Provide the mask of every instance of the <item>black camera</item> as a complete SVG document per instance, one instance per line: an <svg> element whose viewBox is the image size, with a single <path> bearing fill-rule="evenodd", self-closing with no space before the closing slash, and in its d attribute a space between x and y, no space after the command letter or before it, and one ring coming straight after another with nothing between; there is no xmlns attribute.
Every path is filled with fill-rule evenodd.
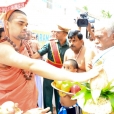
<svg viewBox="0 0 114 114"><path fill-rule="evenodd" d="M95 23L95 19L93 18L88 17L88 13L82 13L84 14L80 14L81 19L78 19L77 21L77 25L80 27L87 27L88 26L88 22L93 23Z"/></svg>

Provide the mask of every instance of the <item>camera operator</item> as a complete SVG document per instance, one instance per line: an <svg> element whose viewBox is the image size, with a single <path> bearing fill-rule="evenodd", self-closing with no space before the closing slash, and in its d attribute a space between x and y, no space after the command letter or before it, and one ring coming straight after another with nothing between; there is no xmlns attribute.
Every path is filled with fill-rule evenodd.
<svg viewBox="0 0 114 114"><path fill-rule="evenodd" d="M80 14L80 18L78 20L77 18L77 23L78 27L87 27L89 22L91 23L95 23L95 19L94 18L90 18L88 15L88 12L87 12Z"/></svg>
<svg viewBox="0 0 114 114"><path fill-rule="evenodd" d="M91 25L89 22L88 25L86 28L89 33L89 38L87 38L91 41L95 40L94 39L94 25Z"/></svg>

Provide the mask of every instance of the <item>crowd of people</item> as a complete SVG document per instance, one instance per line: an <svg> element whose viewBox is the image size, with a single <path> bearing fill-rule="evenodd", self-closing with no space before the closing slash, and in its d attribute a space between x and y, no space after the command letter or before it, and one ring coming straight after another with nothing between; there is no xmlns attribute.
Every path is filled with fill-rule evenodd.
<svg viewBox="0 0 114 114"><path fill-rule="evenodd" d="M72 101L71 96L67 95L63 96L59 96L58 91L52 88L51 83L55 80L62 80L60 81L66 80L78 82L86 82L92 78L94 80L95 86L101 87L104 82L100 80L98 76L103 67L107 75L107 82L113 81L113 72L114 72L113 68L114 40L114 24L112 19L105 19L101 21L97 24L95 22L94 32L91 28L91 24L89 23L86 29L87 29L95 44L94 49L98 51L95 51L86 47L83 35L79 29L72 30L61 25L57 25L52 29L51 33L51 37L47 43L42 47L32 32L27 29L28 22L26 14L23 11L15 9L17 10L11 10L6 13L4 19L4 27L0 27L0 106L0 114L16 114L17 107L19 108L22 114L48 114L53 113L53 105L52 101L53 95L54 90L56 111L57 114L80 114L84 113L78 104L76 100ZM102 65L96 67L97 62L102 60ZM43 77L43 89L41 82L41 77ZM42 107L42 102L44 105L44 109L37 107ZM44 57L45 53L47 55L45 59ZM42 93L43 95L43 101L42 98ZM97 80L95 79L97 75Z"/></svg>

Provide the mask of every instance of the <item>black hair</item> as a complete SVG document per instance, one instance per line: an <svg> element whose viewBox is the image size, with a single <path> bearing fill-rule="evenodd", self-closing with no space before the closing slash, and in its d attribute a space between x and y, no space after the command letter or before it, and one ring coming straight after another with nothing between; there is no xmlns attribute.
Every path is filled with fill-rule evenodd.
<svg viewBox="0 0 114 114"><path fill-rule="evenodd" d="M77 69L79 68L78 65L77 61L73 59L69 59L66 61L69 61L74 68Z"/></svg>
<svg viewBox="0 0 114 114"><path fill-rule="evenodd" d="M82 41L83 37L82 33L78 30L71 30L68 34L68 39L71 39L75 36L77 36L80 41L81 39Z"/></svg>
<svg viewBox="0 0 114 114"><path fill-rule="evenodd" d="M3 31L4 33L4 28L0 28L0 40L2 36L1 37L2 33Z"/></svg>
<svg viewBox="0 0 114 114"><path fill-rule="evenodd" d="M16 13L20 13L26 15L23 11L16 9L18 10L16 10L12 13L8 19L8 21L12 21L14 17L15 12Z"/></svg>

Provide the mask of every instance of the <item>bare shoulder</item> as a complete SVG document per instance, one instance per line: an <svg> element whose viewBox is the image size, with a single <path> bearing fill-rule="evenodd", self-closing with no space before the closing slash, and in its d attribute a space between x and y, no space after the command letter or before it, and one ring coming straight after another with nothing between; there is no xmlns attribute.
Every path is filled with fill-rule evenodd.
<svg viewBox="0 0 114 114"><path fill-rule="evenodd" d="M75 58L75 55L73 51L69 48L69 49L66 50L64 58L64 61L66 61L66 60Z"/></svg>
<svg viewBox="0 0 114 114"><path fill-rule="evenodd" d="M93 49L87 48L86 47L85 54L86 55L95 55L95 51Z"/></svg>
<svg viewBox="0 0 114 114"><path fill-rule="evenodd" d="M33 60L28 57L15 51L15 49L11 46L7 44L3 43L0 43L0 64L2 64L15 67L19 68L26 69L28 70L31 64L33 64L34 59L33 61L31 61Z"/></svg>
<svg viewBox="0 0 114 114"><path fill-rule="evenodd" d="M71 54L75 53L71 50L73 49L68 48L70 49L67 49L65 53L68 54L70 53Z"/></svg>
<svg viewBox="0 0 114 114"><path fill-rule="evenodd" d="M0 43L0 56L3 56L10 53L10 52L14 52L15 51L13 47L9 45L4 43Z"/></svg>
<svg viewBox="0 0 114 114"><path fill-rule="evenodd" d="M4 43L0 43L0 63L1 63L6 60L6 58L12 54L12 53L16 53L16 52L13 47L9 45Z"/></svg>
<svg viewBox="0 0 114 114"><path fill-rule="evenodd" d="M88 62L92 60L96 55L94 50L90 49L87 48L85 52L85 56L83 57L85 57L85 61Z"/></svg>

